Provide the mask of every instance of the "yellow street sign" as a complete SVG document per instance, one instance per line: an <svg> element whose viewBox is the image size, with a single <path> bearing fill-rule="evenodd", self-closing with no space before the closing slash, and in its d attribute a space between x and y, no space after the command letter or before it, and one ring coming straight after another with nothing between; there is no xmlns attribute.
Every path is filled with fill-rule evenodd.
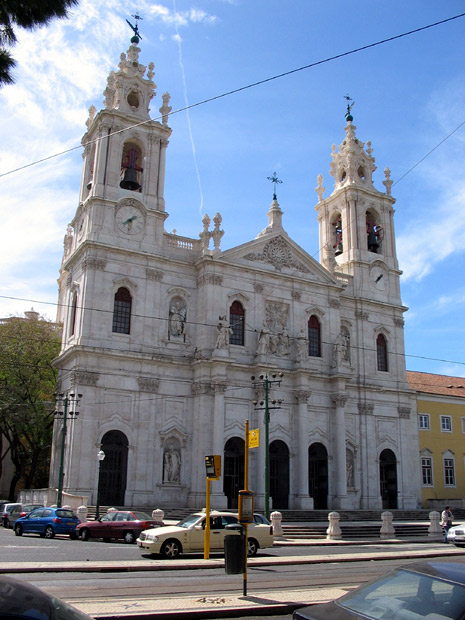
<svg viewBox="0 0 465 620"><path fill-rule="evenodd" d="M253 429L249 431L249 448L254 448L259 447L259 429Z"/></svg>

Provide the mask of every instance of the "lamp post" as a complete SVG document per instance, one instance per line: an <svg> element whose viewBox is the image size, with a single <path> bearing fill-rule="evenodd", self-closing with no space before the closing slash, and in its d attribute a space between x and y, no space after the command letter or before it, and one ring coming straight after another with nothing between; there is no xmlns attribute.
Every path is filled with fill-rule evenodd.
<svg viewBox="0 0 465 620"><path fill-rule="evenodd" d="M77 396L73 393L67 396L62 393L55 395L56 410L54 412L54 416L63 420L62 429L60 463L57 496L57 507L62 507L63 482L64 474L64 459L65 443L67 428L67 420L75 418L80 414L75 408L82 397L82 394L78 394Z"/></svg>
<svg viewBox="0 0 465 620"><path fill-rule="evenodd" d="M283 399L272 399L270 403L274 406L269 406L269 391L272 384L280 385L283 372L271 374L271 379L269 379L267 374L261 374L257 380L255 376L252 376L253 386L256 390L264 389L264 399L259 401L255 399L253 402L255 410L264 410L265 440L265 476L264 501L265 505L264 508L265 516L269 521L270 517L270 509L269 505L270 493L270 465L269 442L269 433L270 411L274 409L279 409Z"/></svg>
<svg viewBox="0 0 465 620"><path fill-rule="evenodd" d="M100 480L101 464L105 457L105 453L101 448L97 455L99 465L98 470L97 496L96 501L96 520L100 519L99 518L100 504L99 506L100 494Z"/></svg>

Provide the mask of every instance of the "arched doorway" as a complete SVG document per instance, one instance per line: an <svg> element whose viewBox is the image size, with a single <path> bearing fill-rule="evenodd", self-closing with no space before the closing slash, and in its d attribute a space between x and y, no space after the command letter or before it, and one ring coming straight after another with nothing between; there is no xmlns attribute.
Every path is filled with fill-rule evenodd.
<svg viewBox="0 0 465 620"><path fill-rule="evenodd" d="M384 449L380 455L380 491L383 509L394 509L398 508L397 489L397 467L395 454L389 449Z"/></svg>
<svg viewBox="0 0 465 620"><path fill-rule="evenodd" d="M128 445L127 437L120 431L114 430L106 433L102 438L101 447L106 456L100 465L99 482L99 501L101 506L112 506L119 507L124 506L127 477Z"/></svg>
<svg viewBox="0 0 465 620"><path fill-rule="evenodd" d="M227 498L227 508L238 508L238 491L244 488L244 439L235 437L228 440L225 445L224 454L224 469L223 474L224 478L223 487L223 491Z"/></svg>
<svg viewBox="0 0 465 620"><path fill-rule="evenodd" d="M289 450L286 444L280 440L276 440L271 443L269 448L270 460L270 494L272 501L272 509L288 509L289 497Z"/></svg>
<svg viewBox="0 0 465 620"><path fill-rule="evenodd" d="M328 458L327 451L324 445L320 443L314 443L309 447L308 454L309 480L309 495L314 499L314 509L327 509L328 499Z"/></svg>

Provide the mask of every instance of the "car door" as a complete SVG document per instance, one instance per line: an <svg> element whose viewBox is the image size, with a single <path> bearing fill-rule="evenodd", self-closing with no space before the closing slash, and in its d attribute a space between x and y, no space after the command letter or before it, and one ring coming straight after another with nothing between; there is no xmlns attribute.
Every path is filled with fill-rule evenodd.
<svg viewBox="0 0 465 620"><path fill-rule="evenodd" d="M199 551L204 549L205 527L205 518L203 518L188 529L189 536L188 537L188 544L189 548L187 550L185 542L182 547L187 551Z"/></svg>
<svg viewBox="0 0 465 620"><path fill-rule="evenodd" d="M34 510L30 513L22 524L23 532L39 532L39 527L40 519L42 516L45 509L38 509Z"/></svg>
<svg viewBox="0 0 465 620"><path fill-rule="evenodd" d="M92 534L94 537L109 538L116 536L113 532L113 522L117 514L116 512L110 512L103 516L100 520L95 522L94 526L92 529Z"/></svg>
<svg viewBox="0 0 465 620"><path fill-rule="evenodd" d="M125 533L128 529L128 525L127 520L128 522L129 513L117 512L111 526L109 526L112 537L117 538L123 538Z"/></svg>

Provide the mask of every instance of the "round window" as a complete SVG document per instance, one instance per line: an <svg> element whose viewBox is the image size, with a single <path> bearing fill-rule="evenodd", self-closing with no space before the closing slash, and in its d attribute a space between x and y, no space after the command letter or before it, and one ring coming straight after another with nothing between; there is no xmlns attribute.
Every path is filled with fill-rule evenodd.
<svg viewBox="0 0 465 620"><path fill-rule="evenodd" d="M131 107L138 108L139 106L139 95L135 91L131 91L128 95L127 99L128 103Z"/></svg>

